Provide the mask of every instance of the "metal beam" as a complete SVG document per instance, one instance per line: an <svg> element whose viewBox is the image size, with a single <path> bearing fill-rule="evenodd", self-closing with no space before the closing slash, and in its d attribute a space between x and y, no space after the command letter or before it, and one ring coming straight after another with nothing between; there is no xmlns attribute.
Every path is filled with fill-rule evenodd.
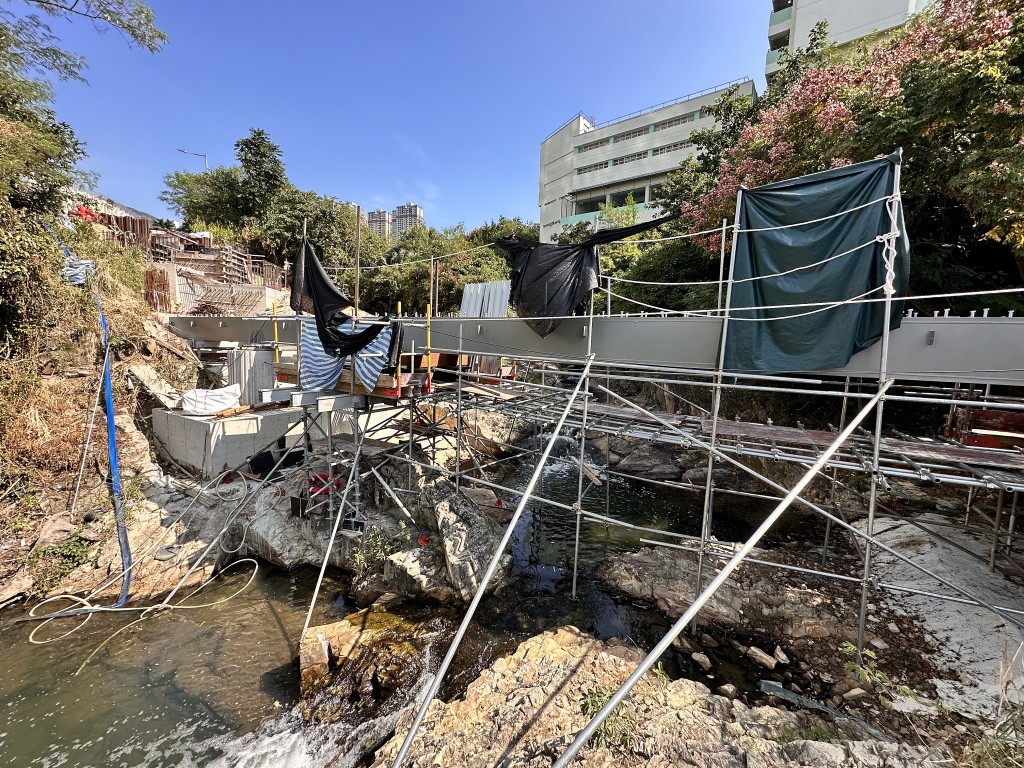
<svg viewBox="0 0 1024 768"><path fill-rule="evenodd" d="M917 317L903 318L901 327L891 332L889 375L895 379L1004 385L1024 385L1024 317ZM593 317L592 347L596 365L616 362L639 365L657 365L713 371L722 327L722 318L673 316L621 317ZM515 357L549 357L583 362L586 356L588 317L566 318L555 332L542 339L517 318L431 318L432 350L457 349L461 327L464 354ZM224 341L272 345L274 324L272 317L242 317L172 316L169 320L170 329L182 337L209 347ZM846 368L815 372L825 375L877 378L881 349L878 344L853 356ZM426 348L426 329L421 319L404 323L406 351ZM297 343L298 320L277 318L279 343Z"/></svg>

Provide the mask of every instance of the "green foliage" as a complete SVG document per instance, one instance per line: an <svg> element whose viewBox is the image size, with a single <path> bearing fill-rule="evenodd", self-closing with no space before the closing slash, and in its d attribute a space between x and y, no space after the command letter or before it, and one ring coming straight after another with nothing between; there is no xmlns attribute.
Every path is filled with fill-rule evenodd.
<svg viewBox="0 0 1024 768"><path fill-rule="evenodd" d="M498 220L489 222L470 231L466 236L467 241L473 246L485 245L500 239L515 237L524 240L539 241L539 224L523 222L518 216L510 219L501 215Z"/></svg>
<svg viewBox="0 0 1024 768"><path fill-rule="evenodd" d="M663 662L659 661L657 665L652 669L652 673L662 686L666 686L673 680L665 668Z"/></svg>
<svg viewBox="0 0 1024 768"><path fill-rule="evenodd" d="M424 313L430 300L431 261L433 257L437 292L435 311L440 313L457 311L461 302L462 289L465 284L508 278L508 266L503 252L496 248L471 250L492 241L480 235L474 236L484 242L476 243L466 234L462 224L442 230L423 226L416 226L408 230L374 263L363 260L370 268L361 275L361 304L378 311L393 311L398 301L403 301L403 310ZM343 272L342 285L351 291L353 275L351 270Z"/></svg>
<svg viewBox="0 0 1024 768"><path fill-rule="evenodd" d="M711 110L723 128L718 134L699 132L693 136L699 155L670 176L658 201L665 210L683 212L682 228L691 231L711 229L732 216L737 185L753 186L860 161L904 148L903 202L914 259L910 293L968 291L1020 283L1024 273L1024 164L1024 8L1021 0L935 0L927 13L914 17L906 27L874 43L846 53L824 45L824 29L817 30L808 50L782 59L786 67L772 81L765 96L754 100L724 99ZM1022 306L1018 299L985 301L1001 308ZM717 238L703 239L709 258L717 255ZM920 310L938 308L922 302Z"/></svg>
<svg viewBox="0 0 1024 768"><path fill-rule="evenodd" d="M0 47L4 52L4 58L14 70L42 75L51 74L62 80L84 80L82 72L86 64L82 58L62 49L58 44L59 40L45 19L37 13L20 14L9 8L0 7ZM48 17L64 21L79 19L88 20L100 32L113 28L128 42L152 52L158 51L167 40L166 35L156 28L152 11L146 4L137 0L76 0L68 3L57 0L24 0L24 4L40 11Z"/></svg>
<svg viewBox="0 0 1024 768"><path fill-rule="evenodd" d="M637 723L634 715L620 704L595 731L591 741L595 746L613 749L630 750L638 745L638 736L636 732ZM580 701L581 713L588 718L593 718L610 700L616 689L608 686L595 686L584 691Z"/></svg>
<svg viewBox="0 0 1024 768"><path fill-rule="evenodd" d="M279 148L262 129L252 127L248 136L235 142L235 152L238 165L218 167L199 173L176 171L167 174L164 179L165 188L159 198L182 217L188 227L195 227L198 222L231 228L240 234L243 227L256 222L265 223L271 215L292 200L283 201L279 199L286 190L293 196L299 191L288 184Z"/></svg>
<svg viewBox="0 0 1024 768"><path fill-rule="evenodd" d="M858 653L856 645L846 640L840 647L841 652L849 658L844 664L844 669L853 674L858 681L874 685L889 686L891 681L888 675L878 667L876 653L870 649L865 648L860 653L860 661L857 660Z"/></svg>
<svg viewBox="0 0 1024 768"><path fill-rule="evenodd" d="M785 744L797 741L812 741L827 742L842 738L842 734L837 730L829 728L822 722L817 721L803 727L780 727L774 736L774 740L781 744Z"/></svg>
<svg viewBox="0 0 1024 768"><path fill-rule="evenodd" d="M238 140L235 145L237 159L241 167L240 215L261 219L266 217L278 195L287 182L280 148L271 141L267 133L263 129L252 128L248 137Z"/></svg>
<svg viewBox="0 0 1024 768"><path fill-rule="evenodd" d="M362 537L359 550L354 553L353 560L358 570L362 573L381 563L393 554L412 545L412 536L411 531L404 521L399 521L397 533L390 534L382 527L376 527L366 530Z"/></svg>
<svg viewBox="0 0 1024 768"><path fill-rule="evenodd" d="M957 763L958 768L1024 768L1024 703L1012 707L1000 717L992 730L984 735L976 742L965 747Z"/></svg>
<svg viewBox="0 0 1024 768"><path fill-rule="evenodd" d="M37 220L24 211L17 211L6 207L0 201L0 357L11 357L30 346L29 342L43 328L56 322L54 307L54 293L60 291L56 281L61 265L60 253Z"/></svg>
<svg viewBox="0 0 1024 768"><path fill-rule="evenodd" d="M202 174L175 170L164 177L165 190L158 197L183 219L186 227L195 231L198 221L235 228L240 227L242 219L241 206L243 179L241 168L235 166L214 168Z"/></svg>
<svg viewBox="0 0 1024 768"><path fill-rule="evenodd" d="M37 597L42 597L60 585L64 578L76 568L88 561L92 543L75 534L61 544L40 549L33 552L29 559L29 569L33 579L32 593Z"/></svg>
<svg viewBox="0 0 1024 768"><path fill-rule="evenodd" d="M563 245L577 244L586 241L594 232L594 224L590 221L583 220L570 225L564 225L561 233L555 234L552 238L553 242Z"/></svg>
<svg viewBox="0 0 1024 768"><path fill-rule="evenodd" d="M85 155L82 146L69 126L58 121L49 106L52 94L48 84L26 78L12 62L0 36L0 195L12 206L38 212L56 212L61 204L63 188L85 180L85 176L76 170L76 163Z"/></svg>

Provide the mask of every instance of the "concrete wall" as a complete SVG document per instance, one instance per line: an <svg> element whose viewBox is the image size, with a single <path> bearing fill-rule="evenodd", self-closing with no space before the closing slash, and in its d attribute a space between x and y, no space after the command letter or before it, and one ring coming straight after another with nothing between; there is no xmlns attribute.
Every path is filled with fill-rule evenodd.
<svg viewBox="0 0 1024 768"><path fill-rule="evenodd" d="M822 0L795 0L793 11L793 24L790 47L805 47L814 24L827 19L829 27L829 38L833 41L842 44L867 36L874 32L887 30L903 24L917 8L916 0Z"/></svg>
<svg viewBox="0 0 1024 768"><path fill-rule="evenodd" d="M203 416L190 416L178 411L154 409L152 413L152 425L160 450L186 469L209 479L226 470L238 466L260 451L266 444L287 433L291 444L301 433L302 409L297 407L247 414L216 420Z"/></svg>

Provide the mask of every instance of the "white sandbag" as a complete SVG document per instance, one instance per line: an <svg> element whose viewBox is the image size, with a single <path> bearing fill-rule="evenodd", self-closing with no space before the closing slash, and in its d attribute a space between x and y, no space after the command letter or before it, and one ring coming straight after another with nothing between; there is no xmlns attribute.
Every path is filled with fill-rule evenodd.
<svg viewBox="0 0 1024 768"><path fill-rule="evenodd" d="M235 384L219 389L192 389L185 392L181 399L181 408L184 413L190 415L205 415L214 414L238 406L240 402L241 388L240 384Z"/></svg>

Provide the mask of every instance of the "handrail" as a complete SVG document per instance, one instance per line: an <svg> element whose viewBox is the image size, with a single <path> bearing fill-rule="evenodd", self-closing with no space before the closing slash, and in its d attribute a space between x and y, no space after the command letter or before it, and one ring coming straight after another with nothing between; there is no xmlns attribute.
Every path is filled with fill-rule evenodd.
<svg viewBox="0 0 1024 768"><path fill-rule="evenodd" d="M741 84L753 80L747 76L692 93L606 121L594 124L594 128L601 128L669 106L723 90L735 85Z"/></svg>
<svg viewBox="0 0 1024 768"><path fill-rule="evenodd" d="M551 451L570 412L575 401L588 377L594 358L592 353L588 358L586 364L545 449L536 466L532 476L498 546L495 551L487 570L477 589L473 599L453 640L427 691L420 702L419 706L409 730L393 763L393 768L401 768L428 708L436 693L481 600L495 572L520 518L542 473Z"/></svg>

